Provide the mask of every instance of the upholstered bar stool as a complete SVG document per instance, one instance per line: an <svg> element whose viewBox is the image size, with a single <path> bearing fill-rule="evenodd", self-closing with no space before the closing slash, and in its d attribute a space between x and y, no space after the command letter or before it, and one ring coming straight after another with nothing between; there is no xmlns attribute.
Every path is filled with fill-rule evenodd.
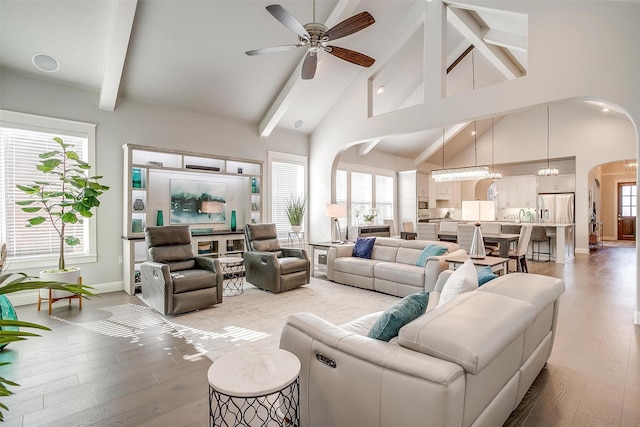
<svg viewBox="0 0 640 427"><path fill-rule="evenodd" d="M545 262L549 262L551 259L552 251L551 238L547 235L545 227L541 226L534 226L532 231L530 240L532 243L532 249L531 260L540 262L540 255L547 255ZM548 251L546 252L541 251L540 246L542 242L547 242L548 247ZM537 255L537 259L533 258Z"/></svg>

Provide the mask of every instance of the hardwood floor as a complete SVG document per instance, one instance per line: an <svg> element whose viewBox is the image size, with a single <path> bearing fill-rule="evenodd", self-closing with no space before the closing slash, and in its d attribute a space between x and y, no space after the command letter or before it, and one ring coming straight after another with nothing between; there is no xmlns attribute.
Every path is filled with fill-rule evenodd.
<svg viewBox="0 0 640 427"><path fill-rule="evenodd" d="M0 367L0 375L20 383L14 396L2 399L11 409L5 413L6 426L116 426L208 426L208 388L206 375L211 362L161 323L148 319L125 319L103 308L123 304L142 304L138 298L118 292L87 300L80 312L75 301L70 308L61 301L54 306L53 317L48 317L45 311L38 313L34 305L17 307L20 320L34 321L51 327L52 331L24 342L11 344L0 356L0 361L11 361L12 365ZM505 425L526 427L573 426L640 426L640 326L632 324L635 305L635 248L606 246L588 255L578 255L575 261L565 265L528 261L529 272L560 277L566 281L566 292L562 295L557 336L547 369L543 370L519 407Z"/></svg>

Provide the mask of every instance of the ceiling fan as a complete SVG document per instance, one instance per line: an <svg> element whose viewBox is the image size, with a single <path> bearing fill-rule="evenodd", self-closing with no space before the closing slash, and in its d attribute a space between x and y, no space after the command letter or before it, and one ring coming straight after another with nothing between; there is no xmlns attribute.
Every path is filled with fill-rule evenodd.
<svg viewBox="0 0 640 427"><path fill-rule="evenodd" d="M302 47L307 48L307 53L302 66L302 79L313 79L317 66L318 51L323 50L339 58L360 66L369 67L376 61L372 58L359 52L340 47L328 45L330 41L355 33L373 24L375 20L371 14L365 11L355 15L341 22L329 29L325 25L315 22L315 2L314 0L313 22L302 25L292 14L279 4L270 5L266 7L267 11L273 15L278 21L298 35L299 43L295 44L270 47L247 51L246 54L251 56L256 55L279 52Z"/></svg>

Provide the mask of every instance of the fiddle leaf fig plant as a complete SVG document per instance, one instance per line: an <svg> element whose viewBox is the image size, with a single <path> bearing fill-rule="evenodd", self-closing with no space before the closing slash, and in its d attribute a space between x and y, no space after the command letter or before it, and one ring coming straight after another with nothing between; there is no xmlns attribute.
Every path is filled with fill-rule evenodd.
<svg viewBox="0 0 640 427"><path fill-rule="evenodd" d="M103 176L88 176L87 172L91 169L90 165L81 159L77 153L72 150L72 145L65 143L59 136L52 139L59 145L59 149L39 154L41 161L36 167L38 171L42 172L48 180L39 180L27 185L17 185L30 199L16 202L24 212L37 215L28 220L27 227L33 227L47 222L52 225L59 237L59 257L58 270L65 271L65 244L69 246L79 245L80 241L76 236L67 235L66 228L67 224L74 224L82 222L82 218L89 218L93 216L92 209L100 205L98 197L108 190L108 186L102 185L99 181Z"/></svg>

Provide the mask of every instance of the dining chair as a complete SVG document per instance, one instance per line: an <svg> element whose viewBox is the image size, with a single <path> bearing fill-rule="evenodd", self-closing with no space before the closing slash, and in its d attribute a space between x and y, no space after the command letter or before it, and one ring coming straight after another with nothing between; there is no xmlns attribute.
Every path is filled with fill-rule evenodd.
<svg viewBox="0 0 640 427"><path fill-rule="evenodd" d="M516 260L516 271L528 273L528 269L526 261L526 256L532 232L533 226L529 225L523 225L520 230L520 234L518 242L517 248L509 251L509 258Z"/></svg>
<svg viewBox="0 0 640 427"><path fill-rule="evenodd" d="M474 224L457 224L457 242L460 248L463 249L468 253L470 252L472 243L475 226Z"/></svg>
<svg viewBox="0 0 640 427"><path fill-rule="evenodd" d="M538 259L536 261L540 262L540 254L548 256L547 262L551 260L551 247L552 249L550 237L546 234L546 228L542 226L533 226L530 240L532 244L532 248L531 259L533 261L536 254ZM548 251L542 251L540 247L541 243L545 243L546 242L548 246Z"/></svg>
<svg viewBox="0 0 640 427"><path fill-rule="evenodd" d="M400 236L396 234L395 221L392 219L383 219L383 224L385 225L389 225L390 227L390 237L396 238L400 238Z"/></svg>
<svg viewBox="0 0 640 427"><path fill-rule="evenodd" d="M490 234L500 234L502 227L500 223L496 222L481 222L481 228L483 235ZM496 243L489 243L485 242L485 250L487 254L494 252L499 252L499 245Z"/></svg>
<svg viewBox="0 0 640 427"><path fill-rule="evenodd" d="M405 221L407 222L402 222L402 231L405 232L414 232L414 227L413 222L409 221Z"/></svg>
<svg viewBox="0 0 640 427"><path fill-rule="evenodd" d="M457 227L458 223L454 221L441 221L439 227L440 225L440 232L446 233L445 232L453 233L457 233Z"/></svg>
<svg viewBox="0 0 640 427"><path fill-rule="evenodd" d="M420 223L420 222L416 225L417 239L420 240L424 240L435 241L439 240L438 237L438 228L437 223Z"/></svg>

